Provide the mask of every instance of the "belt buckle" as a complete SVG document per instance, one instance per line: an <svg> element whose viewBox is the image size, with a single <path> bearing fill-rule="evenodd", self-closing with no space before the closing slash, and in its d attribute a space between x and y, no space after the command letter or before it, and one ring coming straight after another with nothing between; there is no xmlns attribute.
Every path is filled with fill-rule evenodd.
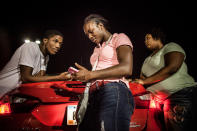
<svg viewBox="0 0 197 131"><path fill-rule="evenodd" d="M96 84L96 88L98 91L100 87L103 86L104 86L105 82L104 84L104 81L96 81L95 86Z"/></svg>
<svg viewBox="0 0 197 131"><path fill-rule="evenodd" d="M100 87L104 85L104 81L96 81L96 88L98 91Z"/></svg>

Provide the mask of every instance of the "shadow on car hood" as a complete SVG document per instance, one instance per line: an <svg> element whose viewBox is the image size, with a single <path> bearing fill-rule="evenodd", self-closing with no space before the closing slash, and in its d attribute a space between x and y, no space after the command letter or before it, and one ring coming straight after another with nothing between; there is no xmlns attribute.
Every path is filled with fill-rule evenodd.
<svg viewBox="0 0 197 131"><path fill-rule="evenodd" d="M73 97L76 97L82 93L83 93L85 87L85 83L83 83L79 81L56 81L54 82L46 82L32 83L22 84L18 89L18 93L26 95L35 97L39 99L43 102L66 102L71 101L72 96Z"/></svg>

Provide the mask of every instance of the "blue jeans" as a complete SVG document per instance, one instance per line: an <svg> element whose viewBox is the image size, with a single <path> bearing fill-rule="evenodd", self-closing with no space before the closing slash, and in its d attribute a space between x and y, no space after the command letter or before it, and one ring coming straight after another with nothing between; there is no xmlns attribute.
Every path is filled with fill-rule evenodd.
<svg viewBox="0 0 197 131"><path fill-rule="evenodd" d="M82 122L79 126L79 131L129 131L130 120L134 109L134 102L133 97L129 88L122 82L110 82L101 87L97 90L91 93L89 97L89 103L86 112L85 116Z"/></svg>

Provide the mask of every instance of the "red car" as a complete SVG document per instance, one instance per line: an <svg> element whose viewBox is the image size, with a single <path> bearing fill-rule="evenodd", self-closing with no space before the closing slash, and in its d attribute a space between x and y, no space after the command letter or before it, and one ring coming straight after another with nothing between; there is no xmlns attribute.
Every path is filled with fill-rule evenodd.
<svg viewBox="0 0 197 131"><path fill-rule="evenodd" d="M86 84L79 81L57 81L55 82L44 82L36 83L22 84L19 88L12 91L3 96L0 100L0 131L59 131L63 130L70 131L76 131L77 125L74 115L79 98L80 94L84 91L85 85ZM138 94L138 91L145 91L144 87L141 85L133 83L130 83L130 88L134 94L135 104L135 108L134 113L131 118L130 127L130 131L160 131L161 129L154 116L154 112L158 109L154 105L154 101L150 101L149 94Z"/></svg>

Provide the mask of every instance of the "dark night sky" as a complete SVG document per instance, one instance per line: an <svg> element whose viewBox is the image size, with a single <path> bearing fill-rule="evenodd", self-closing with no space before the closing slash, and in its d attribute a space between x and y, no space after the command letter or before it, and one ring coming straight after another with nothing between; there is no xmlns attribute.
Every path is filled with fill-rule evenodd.
<svg viewBox="0 0 197 131"><path fill-rule="evenodd" d="M192 23L193 8L190 7L188 3L181 3L177 0L172 2L165 0L146 0L142 1L138 0L139 1L132 1L128 2L120 1L92 1L88 3L75 1L68 3L68 1L62 2L56 1L38 2L34 1L18 2L8 2L1 4L4 8L0 8L0 46L1 50L0 59L1 61L0 68L2 68L12 55L18 46L19 47L23 42L24 38L28 37L34 40L39 37L44 30L49 29L59 29L64 35L64 44L60 51L57 55L51 56L48 69L48 73L56 73L65 71L70 66L74 66L74 61L85 66L90 70L89 58L95 45L89 41L83 32L83 19L91 13L99 13L109 20L113 32L123 32L129 36L134 46L134 69L132 78L138 77L142 63L145 58L150 52L144 47L144 37L147 30L153 27L160 27L165 31L168 41L173 41L181 45L185 49L187 56L186 62L188 66L189 72L193 77L197 78L197 74L195 73L195 68L197 65L194 61L195 48L192 42L194 39L190 29L193 29L194 22Z"/></svg>

